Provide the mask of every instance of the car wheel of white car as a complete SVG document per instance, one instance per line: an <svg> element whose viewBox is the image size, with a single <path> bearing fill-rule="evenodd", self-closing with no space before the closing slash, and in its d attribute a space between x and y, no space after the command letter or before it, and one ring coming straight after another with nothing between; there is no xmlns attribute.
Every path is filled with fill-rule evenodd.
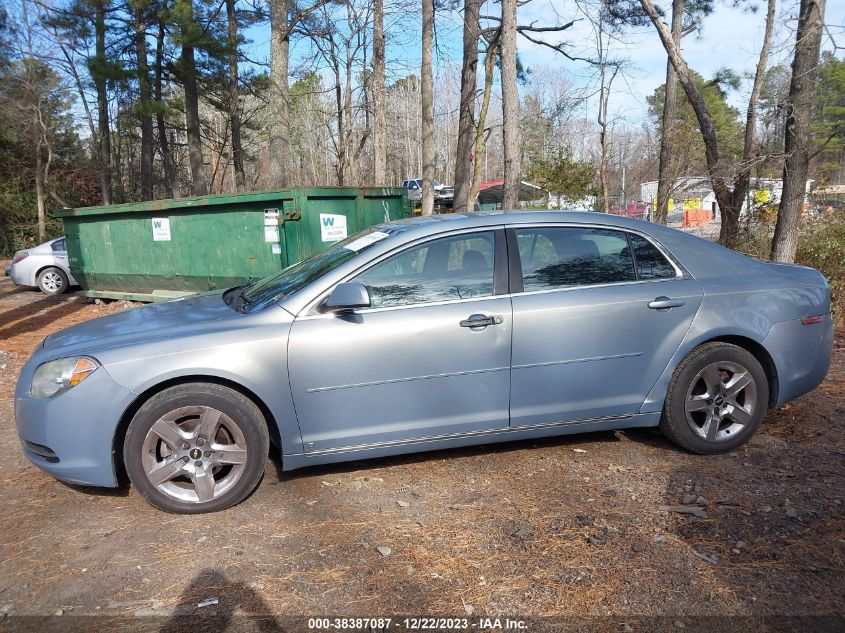
<svg viewBox="0 0 845 633"><path fill-rule="evenodd" d="M37 277L37 285L42 292L49 295L54 295L63 294L69 286L67 275L60 268L52 267L48 267L41 271Z"/></svg>
<svg viewBox="0 0 845 633"><path fill-rule="evenodd" d="M225 509L239 503L256 488L263 475L269 448L269 434L263 414L251 400L234 390L217 384L193 383L171 387L162 391L143 404L131 421L124 443L124 462L129 479L152 505L164 511L188 514L211 512Z"/></svg>
<svg viewBox="0 0 845 633"><path fill-rule="evenodd" d="M671 440L689 451L701 454L713 454L729 452L747 442L758 428L767 410L769 397L769 386L765 371L754 355L742 348L731 344L716 342L697 347L681 362L674 374L668 390L660 426L662 432Z"/></svg>

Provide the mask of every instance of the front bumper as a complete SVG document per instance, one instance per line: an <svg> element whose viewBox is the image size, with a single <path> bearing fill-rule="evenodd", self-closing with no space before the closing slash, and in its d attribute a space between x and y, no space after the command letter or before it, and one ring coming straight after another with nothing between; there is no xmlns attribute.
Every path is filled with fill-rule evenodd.
<svg viewBox="0 0 845 633"><path fill-rule="evenodd" d="M20 374L15 396L15 419L24 454L34 465L61 480L76 484L109 487L118 486L113 452L114 436L121 416L137 395L116 384L102 366L79 385L51 398L43 399L29 396L29 387L35 367L49 359L32 357Z"/></svg>

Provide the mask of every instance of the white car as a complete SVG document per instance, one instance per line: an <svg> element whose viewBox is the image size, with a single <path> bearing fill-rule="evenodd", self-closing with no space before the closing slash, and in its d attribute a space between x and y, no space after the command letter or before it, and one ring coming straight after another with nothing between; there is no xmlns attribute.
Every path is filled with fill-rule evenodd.
<svg viewBox="0 0 845 633"><path fill-rule="evenodd" d="M449 186L444 185L435 179L433 182L434 196L435 204L448 205L452 205L454 194L454 188ZM423 178L404 180L402 186L408 189L408 199L412 201L421 201L422 193Z"/></svg>
<svg viewBox="0 0 845 633"><path fill-rule="evenodd" d="M14 255L11 266L5 271L15 284L25 286L36 286L44 293L50 295L62 294L72 285L79 285L73 277L69 268L65 237L60 237L29 249L17 251Z"/></svg>

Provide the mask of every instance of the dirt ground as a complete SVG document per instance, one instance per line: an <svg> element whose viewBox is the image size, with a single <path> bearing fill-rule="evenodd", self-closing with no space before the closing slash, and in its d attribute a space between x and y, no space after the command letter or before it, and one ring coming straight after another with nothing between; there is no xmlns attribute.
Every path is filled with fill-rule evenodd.
<svg viewBox="0 0 845 633"><path fill-rule="evenodd" d="M541 441L521 442L309 469L284 475L272 459L260 488L241 505L216 515L176 516L155 511L130 487L114 491L66 486L28 464L19 446L13 419L13 390L20 367L43 336L65 326L125 308L125 304L93 305L79 295L52 297L14 286L5 277L0 282L0 570L0 625L6 615L194 615L273 614L289 616L508 615L617 616L613 630L633 630L624 617L663 615L680 628L694 616L845 616L845 332L839 333L831 371L819 389L768 415L754 441L733 455L698 457L678 450L653 431L606 432ZM699 506L695 515L665 511L671 505ZM197 606L212 597L218 604Z"/></svg>

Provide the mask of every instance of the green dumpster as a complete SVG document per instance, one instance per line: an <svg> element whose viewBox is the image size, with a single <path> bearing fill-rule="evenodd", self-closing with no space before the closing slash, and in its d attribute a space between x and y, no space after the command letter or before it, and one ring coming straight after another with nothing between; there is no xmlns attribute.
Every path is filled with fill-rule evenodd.
<svg viewBox="0 0 845 633"><path fill-rule="evenodd" d="M70 267L86 296L144 301L158 301L237 285L271 275L345 237L374 224L411 216L406 188L358 188L324 187L198 197L62 210L55 214L63 219Z"/></svg>

